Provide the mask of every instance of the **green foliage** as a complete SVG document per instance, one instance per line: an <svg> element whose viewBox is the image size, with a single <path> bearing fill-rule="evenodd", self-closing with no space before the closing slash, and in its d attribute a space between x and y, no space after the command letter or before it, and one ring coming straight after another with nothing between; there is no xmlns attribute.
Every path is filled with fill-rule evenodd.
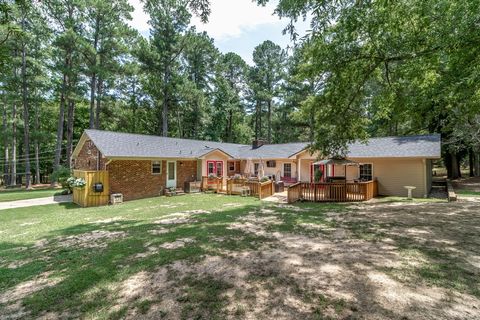
<svg viewBox="0 0 480 320"><path fill-rule="evenodd" d="M303 51L298 75L305 80L317 77L319 85L302 104L305 111L313 114L315 130L313 149L320 150L323 154L338 155L346 154L346 144L358 139L362 140L371 135L399 135L416 133L441 132L446 139L454 133L459 123L469 122L478 111L478 91L474 85L479 79L479 74L474 66L478 64L480 37L473 26L480 13L479 2L474 0L461 3L449 0L409 1L324 1L320 2L307 0L298 1L281 0L277 8L277 15L295 20L311 16L311 31L303 42ZM291 24L286 28L295 35ZM259 4L266 4L267 0L259 0ZM468 148L461 137L463 147Z"/></svg>
<svg viewBox="0 0 480 320"><path fill-rule="evenodd" d="M320 182L323 176L323 171L319 169L315 169L314 176L314 181L318 183L319 182Z"/></svg>
<svg viewBox="0 0 480 320"><path fill-rule="evenodd" d="M66 167L62 166L60 166L52 173L52 177L53 181L57 181L62 187L63 188L67 190L68 190L70 194L72 191L72 187L70 182L69 181L70 176L71 177L72 173L70 169Z"/></svg>

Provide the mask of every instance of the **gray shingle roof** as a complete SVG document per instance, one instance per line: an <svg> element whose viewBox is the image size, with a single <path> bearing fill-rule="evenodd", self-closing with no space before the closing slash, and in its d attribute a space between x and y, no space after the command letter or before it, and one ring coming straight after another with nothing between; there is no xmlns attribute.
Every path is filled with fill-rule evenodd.
<svg viewBox="0 0 480 320"><path fill-rule="evenodd" d="M305 149L309 143L301 142L299 143L275 144L267 144L255 149L250 146L242 147L240 152L242 159L246 159L250 158L255 159L279 159L288 158L294 154Z"/></svg>
<svg viewBox="0 0 480 320"><path fill-rule="evenodd" d="M240 147L245 147L245 145L184 139L176 138L170 138L157 136L125 133L95 130L84 130L87 135L99 149L105 157L160 158L198 158L214 150L219 149L233 157L237 156Z"/></svg>
<svg viewBox="0 0 480 320"><path fill-rule="evenodd" d="M271 144L254 149L249 145L205 141L134 134L95 130L85 130L87 135L106 157L145 158L198 158L210 152L218 149L237 159L257 158L268 159L277 159L288 158L306 148L309 143ZM373 138L366 144L354 143L349 146L348 157L368 158L373 157L415 157L440 158L440 135L425 135L421 136Z"/></svg>
<svg viewBox="0 0 480 320"><path fill-rule="evenodd" d="M440 135L436 134L432 135L419 135L415 136L393 137L373 138L369 140L367 144L357 142L350 145L349 150L348 157L354 158L363 158L402 157L441 158L441 140Z"/></svg>

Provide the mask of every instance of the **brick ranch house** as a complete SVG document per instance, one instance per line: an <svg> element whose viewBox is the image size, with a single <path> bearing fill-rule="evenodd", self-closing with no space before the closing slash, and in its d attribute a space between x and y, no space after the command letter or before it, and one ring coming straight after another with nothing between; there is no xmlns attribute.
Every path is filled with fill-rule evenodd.
<svg viewBox="0 0 480 320"><path fill-rule="evenodd" d="M318 165L318 156L307 151L308 143L264 144L258 142L248 145L183 139L95 130L85 130L74 151L72 158L74 168L78 170L106 170L109 174L110 193L122 193L126 201L137 199L158 196L167 188L175 187L183 188L185 182L201 181L202 176L214 175L225 179L236 174L245 174L247 165L252 163L256 175L260 167L264 167L264 174L287 183L304 182L313 182L315 170L321 169L325 177L342 177L348 181L357 179L368 180L376 179L378 183L378 191L380 195L389 195L404 196L406 192L404 186L415 186L414 197L426 197L431 189L432 173L432 160L440 158L440 135L374 138L370 139L367 144L357 143L350 144L347 159L360 163L358 166Z"/></svg>

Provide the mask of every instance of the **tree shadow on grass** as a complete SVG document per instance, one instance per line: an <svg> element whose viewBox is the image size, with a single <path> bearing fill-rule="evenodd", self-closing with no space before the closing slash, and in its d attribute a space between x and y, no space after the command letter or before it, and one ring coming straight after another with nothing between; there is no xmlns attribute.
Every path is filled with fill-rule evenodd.
<svg viewBox="0 0 480 320"><path fill-rule="evenodd" d="M15 244L6 242L0 243L0 253L2 257L0 275L0 288L4 293L10 290L15 291L15 286L44 276L61 280L50 286L34 288L24 296L19 296L24 306L34 317L49 312L61 313L66 311L78 317L100 308L108 307L112 302L105 293L100 300L98 294L88 295L89 291L100 284L104 284L107 289L108 284L118 282L139 271L150 271L179 260L195 261L207 254L215 254L222 250L242 250L255 248L257 244L267 242L267 238L246 233L240 230L231 230L226 228L239 217L248 213L251 207L243 207L226 211L192 215L183 223L171 223L161 224L161 220L154 222L150 220L130 220L82 224L59 230L51 231L52 235L32 245ZM192 243L164 249L162 245L173 243L183 239L190 239ZM216 242L211 239L228 236L228 241ZM4 306L9 298L4 297Z"/></svg>
<svg viewBox="0 0 480 320"><path fill-rule="evenodd" d="M476 295L478 269L472 269L467 257L477 243L474 232L479 226L479 220L461 207L453 207L454 212L442 211L442 205L426 204L413 209L380 205L370 214L345 210L345 206L318 206L303 204L292 207L267 207L249 206L202 214L172 215L153 220L123 220L88 223L52 231L49 237L31 246L0 242L1 269L0 274L0 290L11 295L3 304L0 292L0 309L20 300L30 317L49 314L73 317L123 318L133 309L148 313L154 304L161 304L164 297L148 296L148 291L160 282L168 282L162 291L175 291L175 302L179 307L178 318L224 318L228 315L241 318L246 312L280 318L299 318L310 319L354 317L356 313L379 315L388 318L403 318L402 310L380 302L389 289L408 286L407 314L415 316L433 311L414 295L418 285L427 284ZM127 280L139 275L143 276L138 300L122 302L118 287ZM398 255L410 254L421 255L422 264L386 266L385 262L398 260ZM251 232L241 228L231 228L232 223L264 223L267 234ZM166 278L154 277L158 269L174 265L183 272L169 272ZM349 301L326 294L332 287L352 297ZM384 279L395 279L396 283L390 287L381 287ZM338 230L349 231L345 238L334 238ZM449 309L448 304L437 301L437 310ZM273 232L285 235L285 240L272 237ZM164 309L156 310L156 318L164 317ZM30 284L30 290L16 290L23 284ZM455 234L463 230L464 238L460 241ZM41 282L42 278L50 279L50 285ZM259 310L245 310L254 304ZM19 265L8 269L11 263Z"/></svg>

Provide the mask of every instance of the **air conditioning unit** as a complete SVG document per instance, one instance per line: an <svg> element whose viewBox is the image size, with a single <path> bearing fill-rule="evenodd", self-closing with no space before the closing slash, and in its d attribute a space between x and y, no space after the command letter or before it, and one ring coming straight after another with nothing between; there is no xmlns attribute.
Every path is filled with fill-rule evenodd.
<svg viewBox="0 0 480 320"><path fill-rule="evenodd" d="M115 194L112 194L110 197L110 201L112 205L123 203L123 194L119 193Z"/></svg>

